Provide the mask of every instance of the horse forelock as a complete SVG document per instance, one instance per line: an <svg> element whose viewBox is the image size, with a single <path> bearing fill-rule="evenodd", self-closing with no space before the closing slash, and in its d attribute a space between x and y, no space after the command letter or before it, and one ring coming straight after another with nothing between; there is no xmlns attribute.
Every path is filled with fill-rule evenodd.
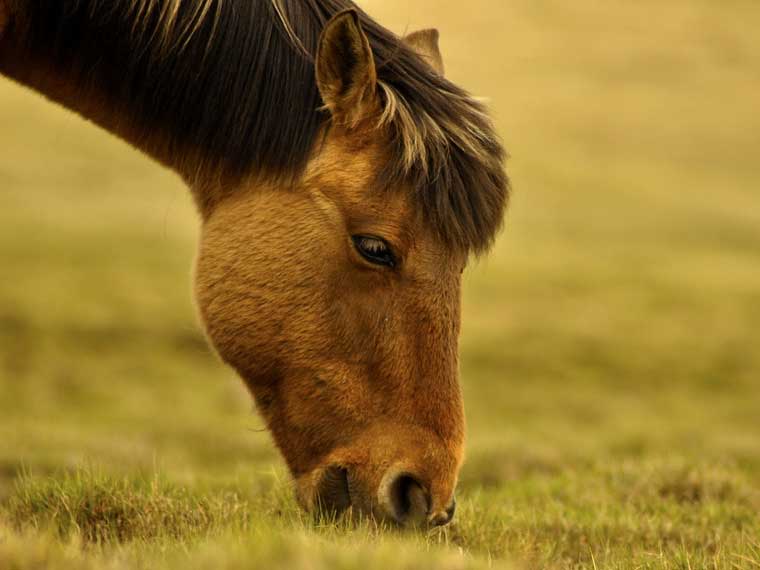
<svg viewBox="0 0 760 570"><path fill-rule="evenodd" d="M439 236L451 246L461 250L481 253L489 248L501 226L508 198L509 182L504 169L506 155L485 108L481 102L446 83L437 86L428 93L423 102L408 99L381 79L379 85L384 109L378 126L391 134L391 157L380 172L379 180L390 186L401 185L411 190L413 199Z"/></svg>

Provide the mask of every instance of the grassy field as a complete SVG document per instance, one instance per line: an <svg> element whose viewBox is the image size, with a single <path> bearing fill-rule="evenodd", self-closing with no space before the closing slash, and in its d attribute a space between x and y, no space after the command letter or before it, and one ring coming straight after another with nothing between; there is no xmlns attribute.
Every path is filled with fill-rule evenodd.
<svg viewBox="0 0 760 570"><path fill-rule="evenodd" d="M760 4L753 0L594 1L524 0L453 0L370 0L362 5L397 32L433 24L440 28L450 77L489 98L508 146L515 194L506 230L491 256L466 273L462 367L469 427L468 459L462 473L456 524L427 534L308 519L294 505L287 474L240 383L207 349L196 323L189 285L198 224L188 196L177 179L105 134L5 81L0 87L0 569L153 568L213 569L432 568L709 568L747 570L760 568L760 37Z"/></svg>

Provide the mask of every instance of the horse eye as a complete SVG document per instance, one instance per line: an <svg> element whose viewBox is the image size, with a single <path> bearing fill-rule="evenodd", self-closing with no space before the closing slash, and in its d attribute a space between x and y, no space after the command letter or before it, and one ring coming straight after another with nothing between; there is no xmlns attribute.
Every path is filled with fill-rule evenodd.
<svg viewBox="0 0 760 570"><path fill-rule="evenodd" d="M352 237L353 242L356 249L363 258L373 264L391 267L395 267L397 261L390 247L386 241L380 238L371 236L356 235Z"/></svg>

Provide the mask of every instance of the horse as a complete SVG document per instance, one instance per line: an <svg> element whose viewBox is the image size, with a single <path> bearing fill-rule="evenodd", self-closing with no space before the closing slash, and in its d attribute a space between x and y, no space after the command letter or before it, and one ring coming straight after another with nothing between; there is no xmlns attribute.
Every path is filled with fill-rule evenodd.
<svg viewBox="0 0 760 570"><path fill-rule="evenodd" d="M288 467L299 503L309 512L357 513L404 526L446 524L453 518L457 480L464 456L465 422L458 367L461 277L469 258L487 253L502 225L510 187L504 165L506 154L484 103L445 78L437 30L423 30L399 38L348 0L0 0L0 72L117 135L184 178L198 208L201 229L194 279L195 300L206 337L218 356L241 376Z"/></svg>

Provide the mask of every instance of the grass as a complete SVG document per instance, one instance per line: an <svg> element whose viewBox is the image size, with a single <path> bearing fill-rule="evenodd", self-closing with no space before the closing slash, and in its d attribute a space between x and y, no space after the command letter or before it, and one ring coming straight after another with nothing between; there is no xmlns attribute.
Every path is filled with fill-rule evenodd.
<svg viewBox="0 0 760 570"><path fill-rule="evenodd" d="M706 0L630 3L477 0L464 12L459 2L371 0L364 5L395 30L431 25L440 27L449 75L474 91L489 95L512 156L510 167L516 190L506 231L489 258L473 264L465 276L462 376L469 425L468 458L462 473L456 524L430 533L404 533L363 523L312 519L297 510L283 466L239 382L208 350L198 330L189 285L198 222L180 181L96 129L9 83L0 83L0 511L0 569L391 568L640 568L753 570L760 566L760 210L757 206L760 66L757 2L739 0L724 5Z"/></svg>

